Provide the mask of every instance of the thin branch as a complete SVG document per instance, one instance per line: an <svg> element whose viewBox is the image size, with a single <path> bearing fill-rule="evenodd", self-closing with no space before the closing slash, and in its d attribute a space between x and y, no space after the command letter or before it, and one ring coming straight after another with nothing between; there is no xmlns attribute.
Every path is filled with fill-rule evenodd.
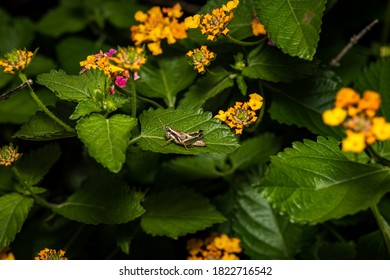
<svg viewBox="0 0 390 280"><path fill-rule="evenodd" d="M368 25L359 33L357 35L353 35L350 40L350 41L340 52L335 58L333 58L329 64L330 67L336 67L340 66L340 62L342 58L346 55L351 48L358 43L358 42L367 32L371 30L371 29L375 24L379 22L379 21L380 20L376 19L373 21Z"/></svg>
<svg viewBox="0 0 390 280"><path fill-rule="evenodd" d="M15 88L1 95L0 96L0 102L1 100L5 100L7 99L14 94L20 91L29 86L32 86L33 84L33 80L30 79L25 82L21 84Z"/></svg>

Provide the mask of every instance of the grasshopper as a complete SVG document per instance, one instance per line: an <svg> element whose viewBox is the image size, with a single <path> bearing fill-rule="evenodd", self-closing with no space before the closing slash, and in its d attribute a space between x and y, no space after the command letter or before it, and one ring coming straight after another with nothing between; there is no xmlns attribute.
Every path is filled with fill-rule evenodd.
<svg viewBox="0 0 390 280"><path fill-rule="evenodd" d="M20 91L26 87L31 86L33 85L33 81L30 79L25 82L21 84L15 88L1 95L0 96L0 101L8 99L11 95Z"/></svg>
<svg viewBox="0 0 390 280"><path fill-rule="evenodd" d="M193 132L185 133L162 123L162 121L158 118L161 124L164 126L166 142L164 145L168 144L173 141L175 144L179 145L184 146L185 149L188 149L188 147L202 147L206 146L206 144L203 140L204 134L204 130L200 130Z"/></svg>

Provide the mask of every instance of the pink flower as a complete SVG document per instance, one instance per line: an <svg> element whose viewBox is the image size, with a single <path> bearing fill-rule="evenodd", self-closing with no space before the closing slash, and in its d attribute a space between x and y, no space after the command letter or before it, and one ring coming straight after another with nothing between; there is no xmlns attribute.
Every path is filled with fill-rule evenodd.
<svg viewBox="0 0 390 280"><path fill-rule="evenodd" d="M136 80L140 78L140 77L138 73L139 72L134 72L134 80Z"/></svg>
<svg viewBox="0 0 390 280"><path fill-rule="evenodd" d="M109 50L110 51L104 53L104 57L105 56L111 57L118 51L112 48Z"/></svg>
<svg viewBox="0 0 390 280"><path fill-rule="evenodd" d="M121 88L126 87L126 82L127 84L128 77L122 76L117 76L115 80L115 84L119 87Z"/></svg>

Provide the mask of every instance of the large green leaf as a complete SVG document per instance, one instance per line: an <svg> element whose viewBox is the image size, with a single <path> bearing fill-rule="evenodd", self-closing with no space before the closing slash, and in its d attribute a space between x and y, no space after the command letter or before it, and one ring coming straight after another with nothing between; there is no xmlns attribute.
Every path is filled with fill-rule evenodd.
<svg viewBox="0 0 390 280"><path fill-rule="evenodd" d="M121 224L133 220L143 214L144 210L140 203L142 197L128 187L118 176L106 174L96 174L85 181L80 188L65 201L52 209L55 212L69 219L74 220L88 224Z"/></svg>
<svg viewBox="0 0 390 280"><path fill-rule="evenodd" d="M62 4L58 6L46 13L44 15L40 20L37 25L37 30L42 33L46 35L54 37L58 37L66 33L70 33L82 30L88 23L88 18L84 15L82 10L80 9L79 2L75 1L61 1Z"/></svg>
<svg viewBox="0 0 390 280"><path fill-rule="evenodd" d="M249 255L252 259L292 259L300 246L302 230L302 226L289 222L288 218L280 215L275 212L266 200L251 187L242 187L237 190L236 201L236 207L233 222L233 228L238 236L241 240L241 246L243 247L245 254Z"/></svg>
<svg viewBox="0 0 390 280"><path fill-rule="evenodd" d="M300 222L318 223L350 215L366 209L371 205L376 204L390 189L390 178L389 169L378 165L363 164L349 160L340 150L338 141L319 137L316 142L309 140L293 143L293 148L288 148L271 159L270 171L262 184L263 189L262 193L279 211L288 214L292 220Z"/></svg>
<svg viewBox="0 0 390 280"><path fill-rule="evenodd" d="M382 101L381 110L382 113L386 118L388 122L390 119L390 79L388 78L390 75L390 59L386 59L382 60L379 60L371 65L366 69L357 77L356 84L357 88L362 94L364 90L371 90L376 91L381 94Z"/></svg>
<svg viewBox="0 0 390 280"><path fill-rule="evenodd" d="M161 109L144 111L139 117L142 131L139 137L138 143L142 149L162 153L196 154L205 153L228 153L234 151L239 145L234 135L226 125L222 125L219 120L212 118L211 113L202 111L201 109L170 109ZM186 133L196 131L201 129L204 130L204 141L207 146L203 147L190 147L186 149L185 147L174 143L166 143L164 126L170 126L175 129Z"/></svg>
<svg viewBox="0 0 390 280"><path fill-rule="evenodd" d="M17 18L13 17L0 24L0 40L3 44L0 44L0 54L8 52L14 49L20 49L27 48L31 43L34 37L34 26L31 20L27 18Z"/></svg>
<svg viewBox="0 0 390 280"><path fill-rule="evenodd" d="M180 188L176 188L153 194L145 200L144 206L147 212L141 218L141 225L144 231L152 235L162 235L175 238L207 228L216 223L223 222L225 219L206 198L189 189Z"/></svg>
<svg viewBox="0 0 390 280"><path fill-rule="evenodd" d="M27 154L24 154L22 158L16 162L17 167L19 171L25 182L31 185L35 185L41 181L44 176L48 173L53 164L58 160L61 155L61 151L58 144L49 144L31 152Z"/></svg>
<svg viewBox="0 0 390 280"><path fill-rule="evenodd" d="M316 63L304 60L284 54L277 49L266 44L262 44L250 52L247 59L247 67L243 68L242 74L247 77L257 79L261 79L274 82L287 82L301 78L303 78L314 72L317 67Z"/></svg>
<svg viewBox="0 0 390 280"><path fill-rule="evenodd" d="M255 2L255 6L256 12L259 17L260 21L265 27L274 44L281 48L284 52L293 56L297 56L304 59L311 60L315 54L318 42L323 13L325 9L326 0L319 0L315 1L309 0L264 0Z"/></svg>
<svg viewBox="0 0 390 280"><path fill-rule="evenodd" d="M130 131L138 124L136 119L126 115L117 114L107 119L101 115L97 114L92 114L79 120L76 127L78 136L88 149L90 155L103 165L113 172L119 172L121 169L126 157L126 150L128 146L130 137Z"/></svg>
<svg viewBox="0 0 390 280"><path fill-rule="evenodd" d="M316 134L325 135L340 138L342 134L342 130L337 127L331 127L324 124L322 118L323 111L333 106L336 91L340 88L341 83L338 77L332 72L320 72L310 78L292 83L279 85L272 94L272 103L269 112L272 118L281 123L290 124L294 124L300 127L304 127Z"/></svg>
<svg viewBox="0 0 390 280"><path fill-rule="evenodd" d="M16 235L21 229L27 217L30 210L33 205L33 199L22 195L18 193L10 193L0 197L0 250L11 243L14 239Z"/></svg>
<svg viewBox="0 0 390 280"><path fill-rule="evenodd" d="M55 122L49 117L45 113L38 111L27 123L23 124L21 128L12 136L18 138L29 140L40 141L47 140L51 140L72 137L76 135L66 131L62 126Z"/></svg>
<svg viewBox="0 0 390 280"><path fill-rule="evenodd" d="M239 169L244 170L248 167L253 164L265 164L270 160L270 156L274 155L279 151L281 143L281 139L270 133L266 133L249 139L244 141L238 149L229 155L229 158L232 164L232 169L235 170Z"/></svg>
<svg viewBox="0 0 390 280"><path fill-rule="evenodd" d="M207 72L205 76L199 79L190 87L188 92L185 93L184 98L180 102L180 106L185 106L200 107L209 99L215 96L222 91L227 88L232 87L234 83L230 76L231 73L227 71L221 67L217 67L219 68L213 69L212 73Z"/></svg>
<svg viewBox="0 0 390 280"><path fill-rule="evenodd" d="M60 99L78 102L101 102L104 95L108 92L108 88L110 84L108 77L104 73L103 71L95 70L91 70L81 75L67 75L64 71L60 70L61 71L52 70L51 72L42 74L37 77L37 83L42 84L54 92Z"/></svg>
<svg viewBox="0 0 390 280"><path fill-rule="evenodd" d="M137 90L147 97L156 98L163 98L166 103L169 107L173 107L178 93L189 86L195 78L197 73L189 64L184 54L182 56L166 58L161 58L154 64L150 62L142 66L140 73L140 77L136 82Z"/></svg>
<svg viewBox="0 0 390 280"><path fill-rule="evenodd" d="M170 177L179 178L182 180L191 180L208 179L221 177L225 175L231 167L227 162L227 154L213 154L200 154L195 156L189 157L179 157L172 160L168 162L164 165L164 169L170 174L175 174Z"/></svg>

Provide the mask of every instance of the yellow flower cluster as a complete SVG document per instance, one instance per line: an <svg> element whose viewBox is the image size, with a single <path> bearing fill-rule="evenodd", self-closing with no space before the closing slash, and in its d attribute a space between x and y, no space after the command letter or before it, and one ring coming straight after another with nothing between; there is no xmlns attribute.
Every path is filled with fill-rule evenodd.
<svg viewBox="0 0 390 280"><path fill-rule="evenodd" d="M0 260L15 260L15 258L13 254L10 250L9 246L7 246L3 248L0 252Z"/></svg>
<svg viewBox="0 0 390 280"><path fill-rule="evenodd" d="M34 53L30 51L22 50L14 50L10 52L6 54L5 53L4 59L0 59L0 66L3 67L5 73L16 74L22 71L28 66L32 59L34 55Z"/></svg>
<svg viewBox="0 0 390 280"><path fill-rule="evenodd" d="M131 26L131 37L135 44L135 46L140 46L144 43L147 43L147 47L152 53L152 55L158 55L162 53L161 44L162 40L166 39L168 44L174 44L179 39L187 38L187 32L184 23L179 23L178 19L183 15L180 4L176 4L171 8L161 8L157 6L150 8L148 12L146 13L139 11L135 13L135 18L140 24L136 26Z"/></svg>
<svg viewBox="0 0 390 280"><path fill-rule="evenodd" d="M226 234L216 235L218 234L212 234L212 235L204 239L193 238L187 241L187 248L189 255L187 259L190 260L237 260L240 258L235 254L243 252L239 244L241 239L235 237L230 239Z"/></svg>
<svg viewBox="0 0 390 280"><path fill-rule="evenodd" d="M206 34L208 40L214 41L220 34L226 35L230 31L227 27L230 22L234 16L233 9L237 7L239 3L239 0L233 0L228 2L220 8L215 9L210 13L203 15L203 16L198 14L185 18L185 24L186 28L190 29L195 28L200 28L202 34Z"/></svg>
<svg viewBox="0 0 390 280"><path fill-rule="evenodd" d="M215 53L208 50L207 46L201 46L200 50L199 48L190 51L186 54L190 59L193 65L194 65L194 69L198 69L198 73L204 73L205 71L205 66L208 66L215 57Z"/></svg>
<svg viewBox="0 0 390 280"><path fill-rule="evenodd" d="M86 60L80 62L80 66L83 67L79 74L81 74L91 69L99 69L103 71L112 81L110 89L110 93L113 94L114 92L114 87L115 83L117 86L122 88L126 86L128 78L130 77L130 71L134 73L133 79L135 80L139 77L137 71L139 71L141 66L146 63L146 57L145 52L143 48L135 47L128 47L126 48L119 48L119 51L111 49L107 52L103 52L101 51L97 54L89 55Z"/></svg>
<svg viewBox="0 0 390 280"><path fill-rule="evenodd" d="M250 100L247 102L236 102L235 106L230 108L227 111L219 110L219 114L213 117L217 118L226 123L231 129L235 127L235 134L242 134L243 128L251 124L256 122L257 118L255 111L260 109L263 104L263 97L256 93L249 94Z"/></svg>
<svg viewBox="0 0 390 280"><path fill-rule="evenodd" d="M45 248L39 252L35 258L35 260L67 260L67 258L65 256L65 251L61 250L58 251L58 253L55 249L51 249Z"/></svg>
<svg viewBox="0 0 390 280"><path fill-rule="evenodd" d="M340 89L336 96L335 107L332 109L325 110L322 115L324 123L330 126L334 126L343 125L346 129L346 137L342 142L342 151L359 152L364 150L367 145L371 145L378 140L383 141L390 140L390 123L386 122L385 117L377 117L376 114L381 105L381 99L380 94L374 91L367 90L364 92L362 98L354 89L345 87Z"/></svg>
<svg viewBox="0 0 390 280"><path fill-rule="evenodd" d="M7 166L11 165L14 162L20 157L20 155L17 150L17 148L14 148L12 144L8 145L10 146L4 146L1 148L0 149L0 165Z"/></svg>
<svg viewBox="0 0 390 280"><path fill-rule="evenodd" d="M252 19L251 25L252 29L252 34L253 32L254 36L265 35L267 33L265 29L264 25L262 25L257 17L256 17Z"/></svg>

